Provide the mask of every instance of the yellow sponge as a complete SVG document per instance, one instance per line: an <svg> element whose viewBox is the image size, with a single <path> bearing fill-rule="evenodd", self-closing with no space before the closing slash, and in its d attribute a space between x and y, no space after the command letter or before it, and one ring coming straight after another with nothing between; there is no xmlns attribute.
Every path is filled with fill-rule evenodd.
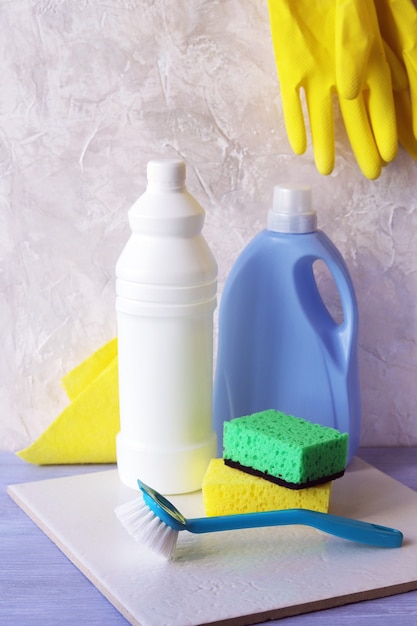
<svg viewBox="0 0 417 626"><path fill-rule="evenodd" d="M225 465L223 459L211 459L203 481L202 490L204 507L207 516L225 515L295 508L301 508L319 511L324 513L328 512L331 492L332 482L326 483L308 488L295 490L277 485L260 477L254 476Z"/></svg>

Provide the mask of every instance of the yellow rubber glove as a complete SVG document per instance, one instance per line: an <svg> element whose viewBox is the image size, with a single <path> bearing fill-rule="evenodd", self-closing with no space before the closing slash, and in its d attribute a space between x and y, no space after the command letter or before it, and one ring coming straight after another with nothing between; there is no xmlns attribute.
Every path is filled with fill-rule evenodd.
<svg viewBox="0 0 417 626"><path fill-rule="evenodd" d="M413 118L409 90L409 84L406 72L405 67L385 41L384 43L387 61L390 67L397 123L397 129L399 142L402 146L413 158L417 160L417 139L413 133Z"/></svg>
<svg viewBox="0 0 417 626"><path fill-rule="evenodd" d="M333 170L335 153L333 108L332 97L335 92L338 96L346 129L359 166L367 178L376 178L380 173L382 160L388 162L395 157L397 150L397 138L394 106L389 68L386 59L372 0L322 0L315 2L308 0L268 0L273 43L281 92L286 129L291 146L295 153L302 154L306 148L306 135L301 92L304 91L317 169L323 174L329 174Z"/></svg>
<svg viewBox="0 0 417 626"><path fill-rule="evenodd" d="M370 179L374 179L379 176L383 163L389 162L395 158L397 151L397 136L400 131L402 139L407 144L410 151L414 149L412 143L404 132L404 120L410 118L399 112L399 107L405 107L403 90L407 82L407 78L399 62L380 35L368 49L369 53L367 64L368 69L362 85L362 97L351 100L339 97L339 102L350 143L362 172ZM367 11L368 17L362 14L364 24L374 32L378 31L379 26L377 16L373 2L367 1L362 4L362 11ZM388 72L391 77L391 81L380 80ZM394 84L397 91L393 94Z"/></svg>
<svg viewBox="0 0 417 626"><path fill-rule="evenodd" d="M353 100L349 100L340 98L339 103L346 131L353 153L362 172L368 179L372 180L377 179L380 175L384 162L380 155L372 129L369 120L369 113L364 95ZM395 149L397 146L397 138L396 140Z"/></svg>
<svg viewBox="0 0 417 626"><path fill-rule="evenodd" d="M334 36L336 85L339 96L349 100L358 97L368 78L369 69L373 70L374 68L369 68L369 59L374 47L374 42L370 35L378 28L370 13L372 6L368 0L334 0L335 12L335 32Z"/></svg>
<svg viewBox="0 0 417 626"><path fill-rule="evenodd" d="M414 135L417 139L417 11L412 0L375 0L375 5L377 12L381 34L393 52L404 64L408 79L411 99L412 113L412 130Z"/></svg>
<svg viewBox="0 0 417 626"><path fill-rule="evenodd" d="M355 111L353 115L354 124L349 117L351 107L344 98L338 97L351 145L362 171L370 178L377 178L371 172L373 160L367 154L367 150L371 155L373 150L371 146L372 139L368 132L372 131L381 159L387 163L395 158L398 148L398 142L395 111L390 68L386 58L384 43L380 33L378 21L373 0L359 0L355 3L355 14L362 24L357 33L358 38L373 34L367 48L361 47L361 59L367 58L366 71L363 75L362 88L363 98L356 98L359 114ZM344 17L346 13L340 8L353 3L338 0L338 14ZM363 132L359 132L360 120L365 118L366 114L370 123L363 122L364 126ZM336 37L336 51L341 45L345 45L344 41ZM346 15L346 19L355 17L352 10Z"/></svg>

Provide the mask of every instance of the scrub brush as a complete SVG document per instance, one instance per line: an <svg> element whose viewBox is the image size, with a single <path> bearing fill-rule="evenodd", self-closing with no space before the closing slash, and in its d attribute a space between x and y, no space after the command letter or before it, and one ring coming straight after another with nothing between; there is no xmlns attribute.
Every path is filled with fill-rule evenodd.
<svg viewBox="0 0 417 626"><path fill-rule="evenodd" d="M153 489L138 480L138 484L143 496L117 507L115 512L120 521L137 542L142 540L144 544L168 560L173 559L179 531L184 530L194 533L202 533L249 528L298 524L306 525L342 538L378 547L390 548L402 546L403 534L398 530L366 522L305 509L292 509L202 518L186 519L170 501Z"/></svg>

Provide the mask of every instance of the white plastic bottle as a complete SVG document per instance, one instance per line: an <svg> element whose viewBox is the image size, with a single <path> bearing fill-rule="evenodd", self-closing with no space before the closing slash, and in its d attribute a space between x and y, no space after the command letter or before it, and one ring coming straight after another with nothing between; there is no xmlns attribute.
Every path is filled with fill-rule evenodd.
<svg viewBox="0 0 417 626"><path fill-rule="evenodd" d="M185 162L172 160L149 161L147 169L147 189L128 212L132 233L116 265L120 415L120 431L117 437L117 462L120 480L136 490L138 478L164 494L185 493L200 489L208 463L216 455L216 437L212 424L213 316L216 305L217 281L217 264L201 232L205 217L204 210L185 188Z"/></svg>

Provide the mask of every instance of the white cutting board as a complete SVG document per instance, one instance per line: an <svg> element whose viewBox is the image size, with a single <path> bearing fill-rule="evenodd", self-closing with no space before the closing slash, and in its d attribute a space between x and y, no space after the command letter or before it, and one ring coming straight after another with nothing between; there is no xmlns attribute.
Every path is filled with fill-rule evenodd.
<svg viewBox="0 0 417 626"><path fill-rule="evenodd" d="M137 496L121 484L116 470L9 486L8 492L19 505L132 624L147 626L193 626L210 623L247 624L417 589L417 493L356 458L343 478L334 482L330 512L398 528L405 534L404 546L396 549L373 548L329 536L310 528L300 526L232 531L202 535L180 532L175 562L164 561L130 538L114 515L114 507ZM188 516L202 515L201 492L192 495L172 497L172 501Z"/></svg>

